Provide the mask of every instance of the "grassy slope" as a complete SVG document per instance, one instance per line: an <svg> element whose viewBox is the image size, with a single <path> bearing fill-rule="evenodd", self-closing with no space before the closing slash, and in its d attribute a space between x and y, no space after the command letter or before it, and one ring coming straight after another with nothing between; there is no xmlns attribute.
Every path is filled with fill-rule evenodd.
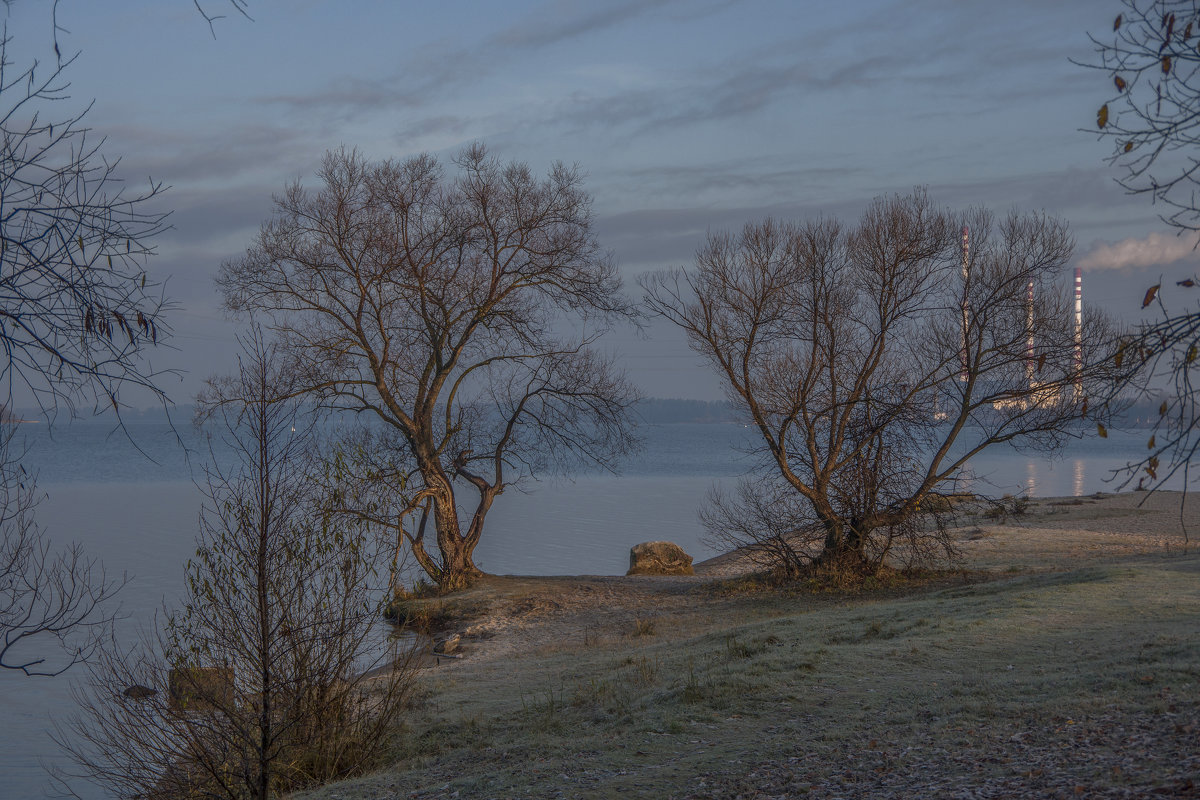
<svg viewBox="0 0 1200 800"><path fill-rule="evenodd" d="M1060 573L1025 574L908 597L841 601L753 596L720 601L720 613L705 620L703 607L679 626L660 618L653 634L603 642L564 642L555 648L496 663L434 672L423 702L411 712L393 769L315 791L313 798L434 797L733 797L949 795L951 788L975 787L973 797L1050 796L1137 796L1152 787L1190 797L1187 781L1200 781L1200 557L1148 556Z"/></svg>

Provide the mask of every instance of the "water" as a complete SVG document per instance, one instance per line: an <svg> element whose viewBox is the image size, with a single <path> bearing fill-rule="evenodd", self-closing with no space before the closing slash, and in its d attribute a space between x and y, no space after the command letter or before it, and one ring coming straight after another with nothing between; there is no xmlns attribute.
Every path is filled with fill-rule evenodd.
<svg viewBox="0 0 1200 800"><path fill-rule="evenodd" d="M554 479L507 491L494 505L475 559L482 569L499 574L624 574L629 548L638 542L661 539L677 542L699 561L715 554L706 544L695 512L714 482L730 484L750 466L741 452L754 431L737 425L669 425L645 427L646 450L627 464L620 475L589 473L572 480ZM177 434L161 423L131 423L128 431L143 453L104 423L76 423L56 429L52 438L42 425L23 426L31 448L24 463L39 473L39 486L48 495L37 516L50 537L58 542L80 541L114 575L129 573L130 581L120 594L126 634L153 622L154 612L178 597L183 564L192 553L201 496L192 479L209 448L201 435L183 425ZM0 670L0 799L49 797L42 762L53 763L58 751L50 740L51 720L71 712L71 677L30 679ZM1137 431L1075 441L1060 458L1048 460L1005 450L991 452L974 467L991 494L1028 492L1039 496L1080 495L1113 490L1111 471L1144 454L1147 432ZM185 458L179 439L194 455Z"/></svg>

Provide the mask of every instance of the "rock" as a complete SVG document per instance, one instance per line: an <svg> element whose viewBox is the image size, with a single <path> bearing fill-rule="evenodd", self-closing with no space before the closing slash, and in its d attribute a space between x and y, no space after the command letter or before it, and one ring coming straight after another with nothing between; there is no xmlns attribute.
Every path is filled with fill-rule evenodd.
<svg viewBox="0 0 1200 800"><path fill-rule="evenodd" d="M453 634L438 642L434 646L433 650L435 654L447 655L455 652L461 641L461 636L458 634Z"/></svg>
<svg viewBox="0 0 1200 800"><path fill-rule="evenodd" d="M630 550L630 565L627 575L694 575L692 564L693 558L676 544L664 541L639 543Z"/></svg>
<svg viewBox="0 0 1200 800"><path fill-rule="evenodd" d="M137 700L145 699L153 696L158 693L155 689L141 685L135 684L125 689L122 694L127 697Z"/></svg>

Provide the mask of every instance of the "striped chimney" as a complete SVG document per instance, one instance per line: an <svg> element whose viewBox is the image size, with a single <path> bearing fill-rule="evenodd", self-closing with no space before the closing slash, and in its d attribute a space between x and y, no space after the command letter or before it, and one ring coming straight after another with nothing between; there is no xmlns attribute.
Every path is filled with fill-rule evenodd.
<svg viewBox="0 0 1200 800"><path fill-rule="evenodd" d="M961 268L963 284L961 306L961 338L960 351L961 365L960 380L966 383L968 376L968 367L969 363L968 348L969 309L968 304L969 262L969 229L965 224L962 229L961 250Z"/></svg>
<svg viewBox="0 0 1200 800"><path fill-rule="evenodd" d="M1035 381L1036 363L1034 352L1035 348L1034 327L1034 283L1032 279L1027 284L1026 309L1027 343L1026 364L1027 378L1030 390L1034 388Z"/></svg>
<svg viewBox="0 0 1200 800"><path fill-rule="evenodd" d="M1074 273L1074 354L1073 363L1075 378L1075 389L1078 394L1082 395L1082 375L1083 359L1082 336L1082 268L1076 265Z"/></svg>

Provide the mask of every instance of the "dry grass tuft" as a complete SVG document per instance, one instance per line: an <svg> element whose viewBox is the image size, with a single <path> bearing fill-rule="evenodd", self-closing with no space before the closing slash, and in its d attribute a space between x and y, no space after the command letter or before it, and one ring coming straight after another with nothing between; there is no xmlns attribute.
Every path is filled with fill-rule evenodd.
<svg viewBox="0 0 1200 800"><path fill-rule="evenodd" d="M654 636L656 632L656 624L654 618L642 617L635 617L633 630L630 634L634 637L645 637Z"/></svg>

